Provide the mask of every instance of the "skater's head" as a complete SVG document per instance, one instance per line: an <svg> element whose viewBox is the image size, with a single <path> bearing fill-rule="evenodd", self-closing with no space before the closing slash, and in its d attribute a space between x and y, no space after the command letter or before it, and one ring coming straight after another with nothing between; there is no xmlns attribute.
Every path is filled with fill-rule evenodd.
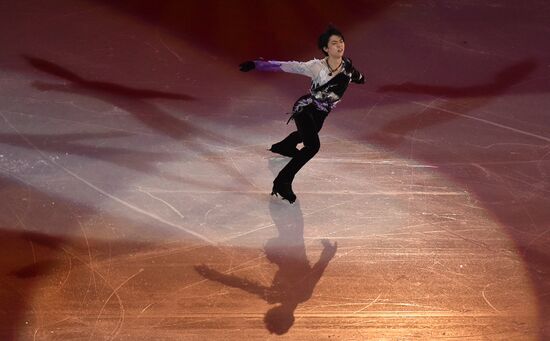
<svg viewBox="0 0 550 341"><path fill-rule="evenodd" d="M330 56L338 58L343 56L344 51L345 47L344 38L343 34L336 28L330 25L319 37L318 42L318 48L322 51L325 56Z"/></svg>
<svg viewBox="0 0 550 341"><path fill-rule="evenodd" d="M295 319L293 314L296 307L296 304L287 304L283 303L282 305L278 305L272 308L268 311L264 317L264 322L266 327L270 333L274 333L278 335L286 334L293 324Z"/></svg>

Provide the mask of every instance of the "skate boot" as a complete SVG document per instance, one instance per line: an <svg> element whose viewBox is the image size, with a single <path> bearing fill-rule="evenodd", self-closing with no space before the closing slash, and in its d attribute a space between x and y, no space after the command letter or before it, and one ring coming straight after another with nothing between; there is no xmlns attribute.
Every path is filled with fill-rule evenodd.
<svg viewBox="0 0 550 341"><path fill-rule="evenodd" d="M297 154L298 150L296 147L289 147L284 145L279 142L280 143L273 144L269 150L269 151L285 156L289 157L293 157Z"/></svg>
<svg viewBox="0 0 550 341"><path fill-rule="evenodd" d="M282 199L289 201L290 204L294 203L296 199L296 195L294 193L292 189L291 182L284 182L276 179L273 183L273 187L271 195L274 195L278 197L278 194L281 195Z"/></svg>

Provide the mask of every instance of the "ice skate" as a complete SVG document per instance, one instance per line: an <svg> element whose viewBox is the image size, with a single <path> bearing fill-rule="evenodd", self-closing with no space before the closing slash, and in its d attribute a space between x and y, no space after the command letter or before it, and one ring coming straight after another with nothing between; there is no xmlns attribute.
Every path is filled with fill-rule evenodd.
<svg viewBox="0 0 550 341"><path fill-rule="evenodd" d="M276 196L281 195L282 199L285 200L289 201L290 204L294 203L296 199L296 195L294 193L292 189L291 182L287 182L279 181L276 179L273 183L273 188L271 194Z"/></svg>

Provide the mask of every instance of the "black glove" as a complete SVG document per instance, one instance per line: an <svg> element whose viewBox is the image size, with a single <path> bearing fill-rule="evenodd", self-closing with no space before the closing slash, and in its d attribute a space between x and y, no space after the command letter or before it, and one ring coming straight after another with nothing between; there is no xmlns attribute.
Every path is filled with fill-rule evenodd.
<svg viewBox="0 0 550 341"><path fill-rule="evenodd" d="M252 70L255 69L255 63L252 61L248 61L241 63L239 66L240 71L243 72L247 72Z"/></svg>

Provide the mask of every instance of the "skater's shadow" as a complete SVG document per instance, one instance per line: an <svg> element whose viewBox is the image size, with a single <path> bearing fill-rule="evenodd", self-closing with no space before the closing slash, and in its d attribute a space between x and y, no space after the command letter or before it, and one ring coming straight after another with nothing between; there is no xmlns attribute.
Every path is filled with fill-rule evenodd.
<svg viewBox="0 0 550 341"><path fill-rule="evenodd" d="M271 285L268 287L249 279L236 276L229 273L223 273L203 265L195 267L196 271L204 277L210 280L216 281L225 285L241 289L261 298L270 304L277 304L266 312L264 319L265 326L272 333L280 335L285 334L292 326L295 320L294 312L298 305L310 299L314 289L337 250L337 243L332 244L327 240L322 240L323 249L319 260L312 266L307 258L303 234L303 217L299 202L290 205L272 197L270 201L270 213L278 231L278 236L267 241L264 248L266 258L278 268Z"/></svg>
<svg viewBox="0 0 550 341"><path fill-rule="evenodd" d="M98 139L104 140L120 138L129 136L132 134L121 132L108 132L106 133L89 133L67 134L26 134L24 139L18 134L0 134L0 144L4 144L19 147L29 147L29 144L43 151L75 155L111 162L127 168L149 174L158 172L155 164L162 160L168 162L181 157L176 153L167 153L140 151L126 149L115 147L98 147L91 144L87 146L86 142Z"/></svg>
<svg viewBox="0 0 550 341"><path fill-rule="evenodd" d="M63 84L55 83L34 82L33 87L42 91L56 91L89 96L91 95L105 102L120 108L134 116L135 118L154 130L177 139L181 138L188 134L193 132L193 128L185 122L164 112L145 100L154 99L191 100L194 98L187 95L134 88L107 82L91 81L84 78L69 70L49 61L31 56L21 55L27 62L36 69L45 73L55 76L68 82Z"/></svg>
<svg viewBox="0 0 550 341"><path fill-rule="evenodd" d="M491 99L504 93L513 86L523 81L536 69L537 63L531 59L526 59L507 67L495 75L494 81L483 84L463 87L439 86L411 83L386 85L379 88L377 92L393 92L430 95L448 99L442 106L434 107L427 107L420 112L414 113L390 122L377 132L369 136L369 140L377 142L387 147L400 144L408 132L432 126L442 124L457 118L461 113L468 112L486 105Z"/></svg>
<svg viewBox="0 0 550 341"><path fill-rule="evenodd" d="M123 110L151 129L178 140L191 136L198 137L206 137L211 141L221 145L231 144L238 145L238 141L234 141L224 136L220 136L214 132L203 129L185 120L180 119L162 110L148 100L161 99L187 101L196 100L190 95L135 88L108 82L90 81L63 67L47 60L22 54L22 57L35 69L67 81L67 83L57 83L33 82L33 87L41 91L55 91L87 96L92 96Z"/></svg>
<svg viewBox="0 0 550 341"><path fill-rule="evenodd" d="M100 298L103 290L110 287L108 279L101 275L100 265L96 271L93 264L99 264L105 261L112 265L113 260L126 255L134 254L140 250L150 250L160 243L158 236L165 233L172 237L180 232L167 231L159 233L159 226L135 224L89 206L46 192L20 180L15 177L0 170L0 260L0 340L16 340L27 339L28 332L31 328L35 329L35 339L44 339L49 332L39 329L42 322L41 316L32 313L37 303L29 298L36 296L38 292L48 292L47 297L56 297L53 301L48 300L49 307L61 306L61 302L66 302L68 308L56 312L56 318L69 320L75 316L69 302L74 302L71 287L78 291L88 278L91 284L80 298L79 314L88 309L96 313L106 301ZM119 236L127 236L133 233L143 239L134 238L125 240ZM58 283L59 275L65 279L57 286L50 286L51 281ZM87 325L80 331L84 334L91 326ZM107 291L105 298L113 293ZM88 239L86 231L91 231ZM39 301L46 296L40 295ZM28 328L20 328L24 324Z"/></svg>
<svg viewBox="0 0 550 341"><path fill-rule="evenodd" d="M476 97L487 96L492 97L498 95L507 90L512 86L522 81L535 70L537 63L532 59L526 59L506 67L494 76L494 81L483 84L463 87L441 86L437 86L407 82L398 85L396 84L386 85L379 88L377 92L396 92L418 94L424 94L448 98Z"/></svg>
<svg viewBox="0 0 550 341"><path fill-rule="evenodd" d="M123 110L151 129L177 140L186 139L184 146L194 154L206 159L234 178L241 185L252 185L233 165L224 164L223 160L219 160L206 144L194 141L198 139L206 139L210 145L240 145L240 142L223 136L180 119L162 110L147 100L158 99L183 100L187 101L195 99L189 95L129 87L113 83L87 80L74 72L52 62L32 56L22 55L25 60L35 69L66 81L65 83L56 83L34 82L33 87L41 91L56 91L94 97ZM156 169L155 165L159 161L167 161L178 158L176 154L160 153L140 153L136 152L131 156L132 151L92 147L88 148L84 146L63 143L64 137L58 138L50 137L57 142L53 146L43 145L44 149L52 148L59 152L76 152L81 155L102 159L146 172ZM167 174L162 175L172 180L195 184L208 188L220 189L220 186L213 186L207 182L197 181ZM117 162L116 156L123 155L123 162ZM1 136L8 139L13 141L12 136ZM39 145L42 140L36 140L32 142ZM35 135L39 139L46 137L42 135ZM69 142L75 139L71 134ZM63 150L66 146L70 150ZM82 135L85 138L91 137ZM223 188L229 190L233 188Z"/></svg>
<svg viewBox="0 0 550 341"><path fill-rule="evenodd" d="M278 174L283 167L289 162L290 158L273 154L268 160L268 169L270 170L274 177Z"/></svg>

